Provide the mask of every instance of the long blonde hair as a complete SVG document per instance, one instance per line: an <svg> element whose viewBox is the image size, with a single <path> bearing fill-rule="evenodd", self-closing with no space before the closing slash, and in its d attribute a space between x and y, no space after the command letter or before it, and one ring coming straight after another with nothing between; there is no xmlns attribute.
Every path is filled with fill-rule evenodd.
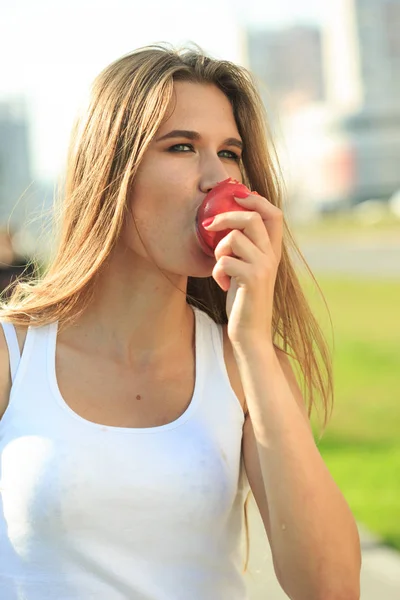
<svg viewBox="0 0 400 600"><path fill-rule="evenodd" d="M43 275L36 280L17 282L10 299L1 305L0 318L18 325L40 326L57 320L61 323L71 322L87 307L93 296L96 279L118 240L127 212L129 191L145 152L163 120L173 93L174 81L185 81L217 85L230 100L244 147L241 168L244 183L278 207L282 208L282 193L275 152L267 129L264 108L251 74L245 69L230 62L210 58L197 47L177 49L164 45L152 45L132 52L115 61L100 73L93 83L87 110L77 120L72 133L67 163L58 246ZM275 286L273 325L276 345L291 357L301 373L309 415L317 399L322 406L326 425L333 399L330 353L322 332L308 304L291 261L289 250L293 250L302 258L285 221L284 223L283 249ZM225 308L226 296L212 278L188 277L187 302L204 310L220 325L228 322ZM246 571L249 553L247 497L245 504L245 517L247 546Z"/></svg>

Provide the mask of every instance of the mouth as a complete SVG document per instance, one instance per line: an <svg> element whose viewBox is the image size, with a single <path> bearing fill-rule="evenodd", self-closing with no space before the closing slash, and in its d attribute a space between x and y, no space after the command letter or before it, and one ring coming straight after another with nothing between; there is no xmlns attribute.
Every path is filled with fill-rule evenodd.
<svg viewBox="0 0 400 600"><path fill-rule="evenodd" d="M200 233L198 219L198 212L196 213L195 224L195 231L197 240L199 245L204 253L210 257L214 258L215 260L215 256L213 251L205 242L202 237Z"/></svg>

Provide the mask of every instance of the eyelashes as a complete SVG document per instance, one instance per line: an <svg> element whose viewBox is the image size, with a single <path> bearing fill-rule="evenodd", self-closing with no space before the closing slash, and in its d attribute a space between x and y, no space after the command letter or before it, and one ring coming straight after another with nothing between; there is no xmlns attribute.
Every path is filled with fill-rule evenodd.
<svg viewBox="0 0 400 600"><path fill-rule="evenodd" d="M192 144L186 144L180 143L182 144L176 144L168 148L168 152L175 153L181 153L182 151L176 149L179 148L185 147L190 148L190 151L194 152L194 148ZM239 155L232 151L228 150L222 150L219 154L222 152L229 154L230 156L225 157L239 163L241 159ZM185 151L182 152L185 153Z"/></svg>

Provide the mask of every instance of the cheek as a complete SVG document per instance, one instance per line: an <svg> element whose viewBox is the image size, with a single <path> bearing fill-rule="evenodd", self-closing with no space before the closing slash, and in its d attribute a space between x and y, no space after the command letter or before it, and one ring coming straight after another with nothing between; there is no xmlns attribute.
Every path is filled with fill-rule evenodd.
<svg viewBox="0 0 400 600"><path fill-rule="evenodd" d="M194 226L196 209L192 202L196 193L195 184L190 177L185 176L181 167L176 166L176 161L158 161L154 159L141 165L138 171L128 199L128 207L133 215L142 240L150 252L159 254L160 249L164 252L176 244L178 233L180 241L184 241L186 231L189 239L191 235L191 230ZM123 239L129 246L143 254L144 250L131 215L127 215Z"/></svg>
<svg viewBox="0 0 400 600"><path fill-rule="evenodd" d="M184 197L184 187L181 174L180 178L170 171L166 170L149 168L137 178L131 192L129 203L132 211L136 218L143 219L152 218L156 220L162 214L167 214L174 210L179 208L180 199Z"/></svg>
<svg viewBox="0 0 400 600"><path fill-rule="evenodd" d="M167 251L171 244L171 240L176 239L177 232L183 225L183 219L186 213L178 207L172 193L165 194L165 186L154 183L150 186L139 183L132 191L129 201L130 215L128 212L125 223L123 239L128 246L142 255L146 254L146 247L152 255Z"/></svg>
<svg viewBox="0 0 400 600"><path fill-rule="evenodd" d="M146 177L142 176L136 180L129 198L129 205L139 227L139 222L154 228L158 225L163 230L174 230L174 223L186 224L191 218L191 213L194 212L193 199L196 193L195 185L189 179L182 176L182 170L163 170L146 171Z"/></svg>
<svg viewBox="0 0 400 600"><path fill-rule="evenodd" d="M185 170L183 167L182 161L172 160L171 155L157 153L157 154L150 153L142 162L136 175L134 187L143 191L148 192L155 191L159 189L165 189L166 186L172 186L181 185L185 177Z"/></svg>

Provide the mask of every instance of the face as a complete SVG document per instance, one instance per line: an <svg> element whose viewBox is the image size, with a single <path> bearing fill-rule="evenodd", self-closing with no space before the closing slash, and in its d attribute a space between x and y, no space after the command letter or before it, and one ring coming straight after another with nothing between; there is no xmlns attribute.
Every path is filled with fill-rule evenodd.
<svg viewBox="0 0 400 600"><path fill-rule="evenodd" d="M136 254L146 259L150 256L161 269L180 275L203 277L209 276L215 263L215 259L204 254L198 244L195 232L195 222L197 211L205 196L218 182L230 177L242 181L239 165L241 140L229 100L216 86L177 81L174 86L174 95L165 119L146 152L134 182L130 199L131 207L144 246L141 242L132 219L128 219L122 240Z"/></svg>

